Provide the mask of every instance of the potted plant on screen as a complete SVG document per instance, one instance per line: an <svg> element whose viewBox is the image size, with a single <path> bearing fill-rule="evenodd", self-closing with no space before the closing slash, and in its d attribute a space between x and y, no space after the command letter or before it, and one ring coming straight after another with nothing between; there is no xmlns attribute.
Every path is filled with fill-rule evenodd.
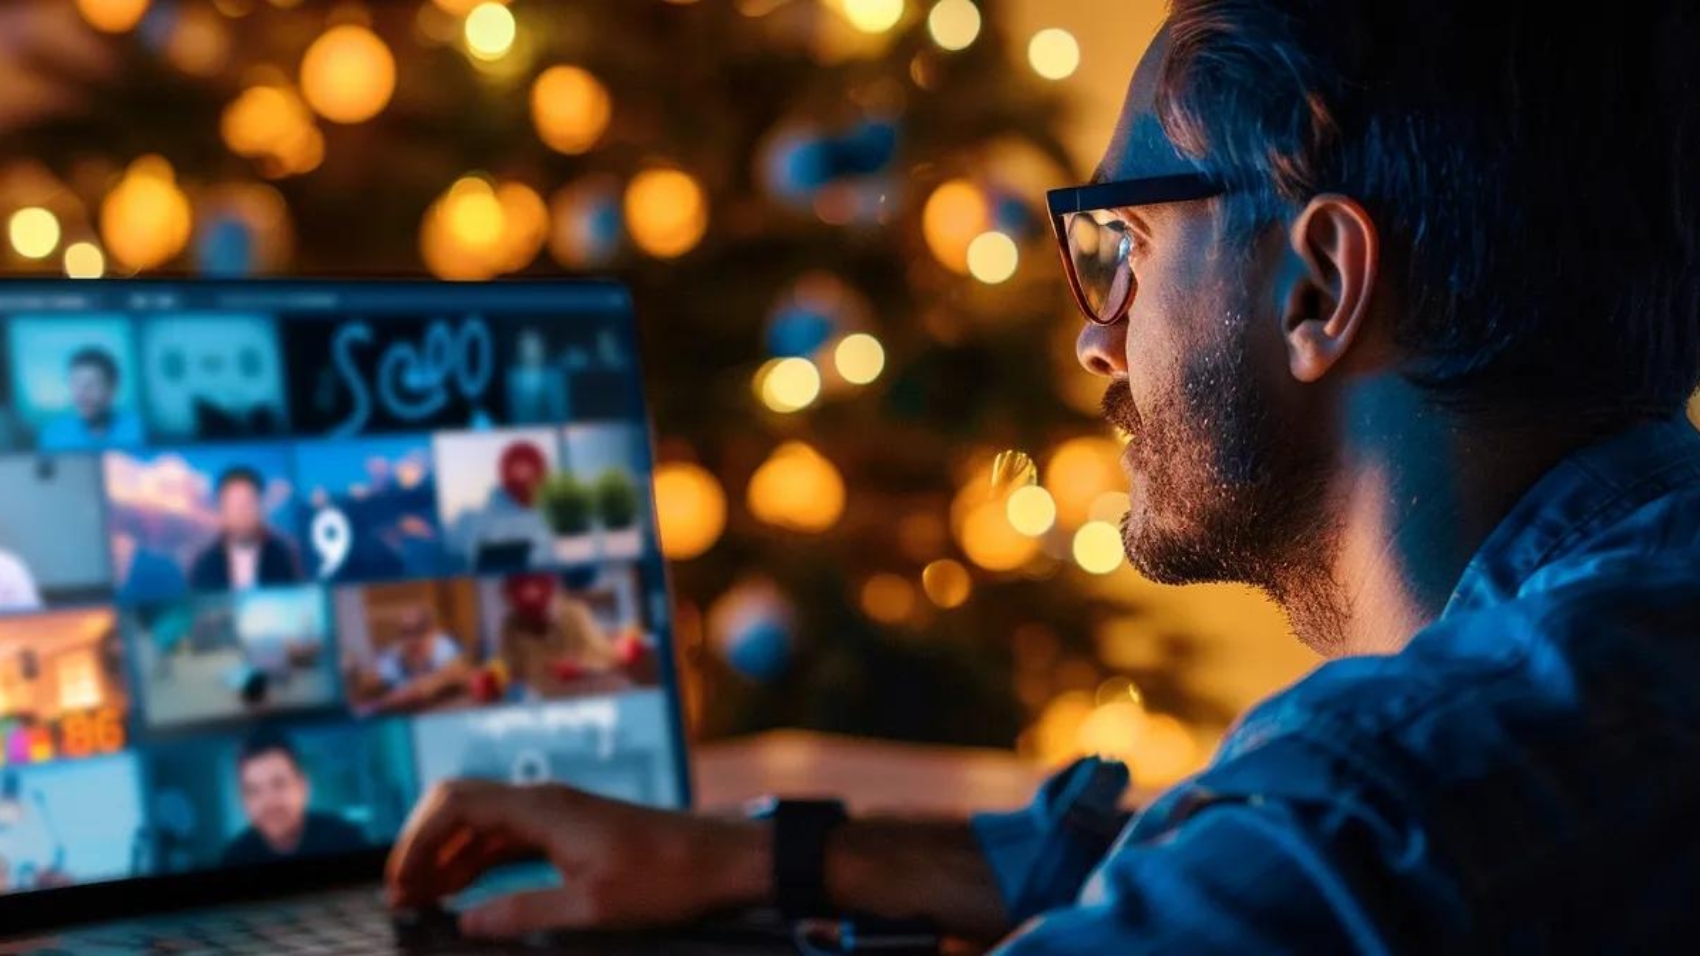
<svg viewBox="0 0 1700 956"><path fill-rule="evenodd" d="M548 477L543 484L539 503L548 524L558 536L569 537L584 535L590 531L595 504L590 491L570 472L556 472Z"/></svg>
<svg viewBox="0 0 1700 956"><path fill-rule="evenodd" d="M633 527L636 523L639 504L638 495L635 484L629 476L617 469L609 469L598 478L594 487L596 510L601 519L603 527L609 530L623 530Z"/></svg>

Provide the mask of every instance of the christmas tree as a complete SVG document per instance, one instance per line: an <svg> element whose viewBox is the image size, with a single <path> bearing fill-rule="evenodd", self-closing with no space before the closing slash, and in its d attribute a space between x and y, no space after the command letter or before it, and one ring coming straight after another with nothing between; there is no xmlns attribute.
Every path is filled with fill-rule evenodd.
<svg viewBox="0 0 1700 956"><path fill-rule="evenodd" d="M1058 30L1030 39L1005 34L996 0L786 0L473 3L469 0L329 4L251 0L35 0L0 13L18 47L0 69L15 97L1 113L0 211L44 210L54 223L49 251L40 212L13 230L10 271L355 274L429 273L464 280L588 273L619 275L634 290L659 444L658 504L679 600L679 635L698 732L709 736L781 725L939 741L1027 747L1048 758L1156 734L1194 760L1177 720L1214 725L1224 714L1181 681L1188 641L1146 626L1099 576L1120 567L1118 449L1093 412L1100 389L1071 364L1075 320L1055 263L1042 189L1082 179L1057 137L1068 106L1050 80L1072 70L1073 40ZM1032 479L993 489L993 456L1011 448L1038 459Z"/></svg>

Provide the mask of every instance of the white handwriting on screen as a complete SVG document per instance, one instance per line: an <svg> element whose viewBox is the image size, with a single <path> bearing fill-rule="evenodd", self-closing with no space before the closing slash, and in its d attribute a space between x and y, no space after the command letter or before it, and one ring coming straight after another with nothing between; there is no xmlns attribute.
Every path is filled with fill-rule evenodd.
<svg viewBox="0 0 1700 956"><path fill-rule="evenodd" d="M333 507L327 507L318 511L311 522L310 535L312 544L320 559L319 577L326 579L330 578L338 572L348 555L351 546L352 530L349 520L341 510Z"/></svg>
<svg viewBox="0 0 1700 956"><path fill-rule="evenodd" d="M487 713L474 718L475 725L482 733L499 741L511 733L540 732L550 735L566 732L577 732L591 734L599 756L603 759L612 758L617 740L619 713L617 705L610 699L567 703L558 703L532 710L512 710Z"/></svg>
<svg viewBox="0 0 1700 956"><path fill-rule="evenodd" d="M445 409L456 393L471 402L483 396L494 373L494 345L489 327L481 318L471 317L456 325L447 320L432 320L419 343L393 340L378 357L372 382L368 382L358 358L374 338L373 326L360 320L339 327L332 341L332 362L350 394L352 407L347 417L331 431L338 436L350 436L363 430L375 408L400 421L421 422Z"/></svg>

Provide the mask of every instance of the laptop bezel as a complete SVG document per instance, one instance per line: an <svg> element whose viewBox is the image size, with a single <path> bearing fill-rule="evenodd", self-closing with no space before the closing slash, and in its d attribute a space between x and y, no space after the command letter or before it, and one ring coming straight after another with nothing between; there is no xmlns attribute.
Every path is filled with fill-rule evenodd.
<svg viewBox="0 0 1700 956"><path fill-rule="evenodd" d="M254 866L216 868L185 873L150 875L0 895L0 940L145 915L272 898L374 882L380 878L391 843L350 853ZM38 291L43 294L87 294L91 289L156 295L167 289L195 286L203 290L278 295L349 292L432 296L433 309L488 309L491 314L518 312L527 305L545 309L550 295L607 296L605 311L625 316L642 398L643 422L652 463L656 452L655 428L635 310L628 287L616 280L591 278L517 279L477 283L460 283L418 278L313 277L245 278L156 277L94 280L0 277L0 316L19 309L6 305L10 297ZM694 807L694 788L685 731L676 634L670 631L668 652L661 657L661 677L671 734L672 766L682 808ZM676 606L671 566L663 559L663 587L670 607ZM259 300L239 306L253 312L278 311ZM655 506L653 479L646 490L653 517Z"/></svg>

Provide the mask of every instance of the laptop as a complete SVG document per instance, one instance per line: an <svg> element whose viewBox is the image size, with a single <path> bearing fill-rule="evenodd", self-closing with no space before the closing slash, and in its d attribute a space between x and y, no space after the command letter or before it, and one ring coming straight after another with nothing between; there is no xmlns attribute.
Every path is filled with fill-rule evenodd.
<svg viewBox="0 0 1700 956"><path fill-rule="evenodd" d="M0 282L0 953L497 951L456 942L440 914L397 926L377 900L380 865L418 795L448 777L563 783L621 799L683 809L691 799L674 663L668 582L651 504L652 448L628 295L618 284L590 281L465 285L417 281L196 281ZM563 952L786 952L790 947L733 946L710 932L660 940L541 940ZM502 893L551 878L545 866L496 873L471 893Z"/></svg>

